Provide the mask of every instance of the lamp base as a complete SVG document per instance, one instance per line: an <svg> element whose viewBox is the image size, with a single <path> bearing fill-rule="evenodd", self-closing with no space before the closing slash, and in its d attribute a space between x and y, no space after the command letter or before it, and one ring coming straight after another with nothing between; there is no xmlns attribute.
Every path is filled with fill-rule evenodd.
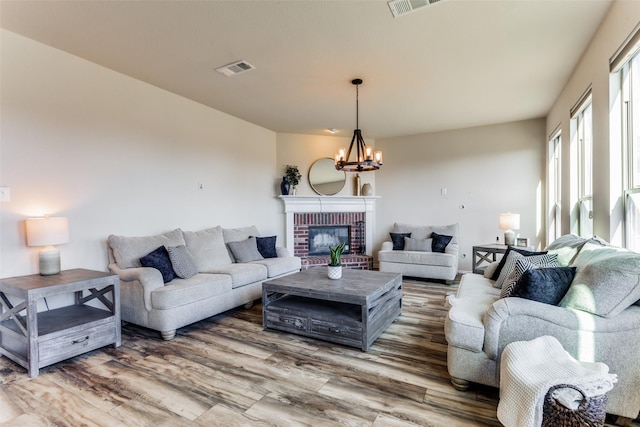
<svg viewBox="0 0 640 427"><path fill-rule="evenodd" d="M40 275L45 276L51 275L55 275L60 273L60 254L58 250L52 247L48 247L39 252L39 265Z"/></svg>
<svg viewBox="0 0 640 427"><path fill-rule="evenodd" d="M516 241L516 234L514 231L510 230L506 230L504 234L504 244L508 246L514 246Z"/></svg>

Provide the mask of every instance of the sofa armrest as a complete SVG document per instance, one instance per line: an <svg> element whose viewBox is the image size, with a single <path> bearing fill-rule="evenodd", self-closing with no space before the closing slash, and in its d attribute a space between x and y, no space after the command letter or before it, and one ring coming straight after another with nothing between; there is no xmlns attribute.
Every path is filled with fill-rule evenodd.
<svg viewBox="0 0 640 427"><path fill-rule="evenodd" d="M393 242L389 241L384 241L382 244L380 251L392 251L393 249Z"/></svg>
<svg viewBox="0 0 640 427"><path fill-rule="evenodd" d="M459 250L459 244L455 243L456 244L451 243L453 244L448 244L445 249L445 253L448 254L452 255L456 257L456 259L458 258Z"/></svg>
<svg viewBox="0 0 640 427"><path fill-rule="evenodd" d="M553 335L561 342L566 350L579 360L588 361L583 356L587 357L593 352L596 338L600 347L615 346L616 334L625 334L629 332L635 335L640 335L640 307L630 307L618 316L611 318L605 318L582 311L555 306L520 298L511 297L497 300L486 312L483 319L485 329L484 352L492 359L497 360L505 346L511 342L516 341L530 340L544 335Z"/></svg>
<svg viewBox="0 0 640 427"><path fill-rule="evenodd" d="M143 290L145 308L149 311L151 310L151 292L156 289L161 288L164 286L162 275L159 270L151 267L139 267L122 269L115 263L113 263L108 265L111 272L118 275L121 281L126 283L129 286L141 286Z"/></svg>
<svg viewBox="0 0 640 427"><path fill-rule="evenodd" d="M277 257L281 258L282 257L290 257L292 256L286 247L276 247L276 249Z"/></svg>

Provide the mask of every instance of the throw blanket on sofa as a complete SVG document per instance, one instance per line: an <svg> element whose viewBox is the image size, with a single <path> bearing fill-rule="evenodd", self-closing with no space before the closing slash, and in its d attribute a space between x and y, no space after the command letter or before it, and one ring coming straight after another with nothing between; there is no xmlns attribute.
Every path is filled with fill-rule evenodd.
<svg viewBox="0 0 640 427"><path fill-rule="evenodd" d="M601 395L611 390L617 379L616 374L608 374L608 366L602 363L581 363L568 354L557 339L551 336L543 336L530 341L519 341L508 344L503 351L500 366L500 399L497 415L499 420L506 426L531 427L540 426L542 421L542 411L545 395L552 386L560 384L570 384L581 388L588 397Z"/></svg>

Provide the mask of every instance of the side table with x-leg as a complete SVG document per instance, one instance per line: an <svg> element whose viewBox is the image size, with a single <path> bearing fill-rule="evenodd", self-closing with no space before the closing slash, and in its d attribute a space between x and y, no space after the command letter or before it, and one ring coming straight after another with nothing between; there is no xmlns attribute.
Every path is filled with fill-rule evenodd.
<svg viewBox="0 0 640 427"><path fill-rule="evenodd" d="M495 244L483 245L473 246L472 263L474 273L482 274L488 264L497 260L497 254L504 254L508 247L507 245Z"/></svg>

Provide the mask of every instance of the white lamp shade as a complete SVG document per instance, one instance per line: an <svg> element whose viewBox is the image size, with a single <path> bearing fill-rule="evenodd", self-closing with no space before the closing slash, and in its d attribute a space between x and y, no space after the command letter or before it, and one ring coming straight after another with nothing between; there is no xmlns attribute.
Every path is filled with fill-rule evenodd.
<svg viewBox="0 0 640 427"><path fill-rule="evenodd" d="M69 239L68 219L65 217L46 217L44 218L32 218L25 221L26 225L27 246L49 246L67 243Z"/></svg>
<svg viewBox="0 0 640 427"><path fill-rule="evenodd" d="M503 230L516 230L520 228L520 214L508 213L504 213L499 215L499 228Z"/></svg>

